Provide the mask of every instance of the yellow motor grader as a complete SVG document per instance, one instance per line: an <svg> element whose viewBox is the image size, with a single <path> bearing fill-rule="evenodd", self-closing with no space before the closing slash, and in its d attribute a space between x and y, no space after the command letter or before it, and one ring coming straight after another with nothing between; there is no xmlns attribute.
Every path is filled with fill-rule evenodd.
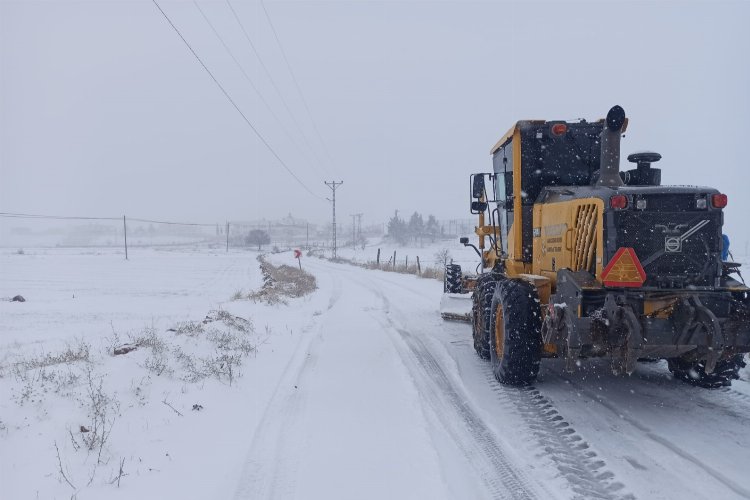
<svg viewBox="0 0 750 500"><path fill-rule="evenodd" d="M722 259L723 239L722 228L727 196L710 187L661 186L661 170L651 166L662 157L650 151L628 155L634 167L620 172L620 142L629 122L622 107L614 106L602 121L518 121L491 149L493 172L470 175L471 213L478 215L477 246L461 237L461 243L474 248L481 258L480 273L466 276L453 264L446 269L445 292L471 294L473 339L476 353L491 361L495 377L504 384L528 384L536 378L541 358L563 358L571 371L582 358L609 357L615 373L631 373L639 359L665 359L676 377L707 388L728 385L744 364L742 355L750 351L750 290L742 282L738 264Z"/></svg>

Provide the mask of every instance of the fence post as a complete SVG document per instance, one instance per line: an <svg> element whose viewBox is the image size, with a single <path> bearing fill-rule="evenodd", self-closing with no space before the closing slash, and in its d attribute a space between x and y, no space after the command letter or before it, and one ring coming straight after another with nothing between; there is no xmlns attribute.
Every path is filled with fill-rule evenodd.
<svg viewBox="0 0 750 500"><path fill-rule="evenodd" d="M124 214L123 219L124 234L125 254L125 259L128 260L128 256L127 237L126 217Z"/></svg>
<svg viewBox="0 0 750 500"><path fill-rule="evenodd" d="M408 254L405 258L405 266L407 273L408 271Z"/></svg>
<svg viewBox="0 0 750 500"><path fill-rule="evenodd" d="M418 275L422 276L421 275L421 268L419 256L416 257L417 261L417 265Z"/></svg>
<svg viewBox="0 0 750 500"><path fill-rule="evenodd" d="M396 250L394 250L393 259L393 267L395 270L396 264Z"/></svg>
<svg viewBox="0 0 750 500"><path fill-rule="evenodd" d="M226 223L226 251L228 254L229 246L229 231L230 225L228 221Z"/></svg>
<svg viewBox="0 0 750 500"><path fill-rule="evenodd" d="M380 264L380 256L381 250L382 249L378 248L376 261L378 268Z"/></svg>

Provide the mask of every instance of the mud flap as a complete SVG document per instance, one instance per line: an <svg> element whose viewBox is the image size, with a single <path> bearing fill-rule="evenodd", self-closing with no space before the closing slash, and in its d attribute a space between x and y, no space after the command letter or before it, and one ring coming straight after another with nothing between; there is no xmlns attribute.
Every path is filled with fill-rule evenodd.
<svg viewBox="0 0 750 500"><path fill-rule="evenodd" d="M573 327L573 323L567 308L559 308L556 304L555 308L555 312L562 321L563 327L567 332L566 358L565 365L565 370L570 373L574 371L577 365L581 350L581 343L580 336L577 329Z"/></svg>
<svg viewBox="0 0 750 500"><path fill-rule="evenodd" d="M565 371L571 373L575 371L581 350L581 343L580 336L577 329L575 328L566 303L561 303L553 304L550 302L548 309L548 313L542 325L542 339L544 343L558 345L564 342L565 350Z"/></svg>
<svg viewBox="0 0 750 500"><path fill-rule="evenodd" d="M631 307L626 304L618 305L616 296L609 295L605 300L605 311L609 322L610 334L615 333L614 337L610 336L610 341L612 348L612 374L619 375L624 373L632 374L643 349L644 339L641 325Z"/></svg>

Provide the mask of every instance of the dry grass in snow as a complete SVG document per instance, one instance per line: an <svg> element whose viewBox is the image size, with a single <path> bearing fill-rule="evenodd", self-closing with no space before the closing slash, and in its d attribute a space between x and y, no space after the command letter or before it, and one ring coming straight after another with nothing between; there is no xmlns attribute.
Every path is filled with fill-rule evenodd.
<svg viewBox="0 0 750 500"><path fill-rule="evenodd" d="M318 287L314 275L296 267L285 265L274 266L262 256L258 256L263 279L263 284L260 290L248 294L248 299L258 302L264 302L270 304L286 303L286 298L293 298L302 297L313 292Z"/></svg>

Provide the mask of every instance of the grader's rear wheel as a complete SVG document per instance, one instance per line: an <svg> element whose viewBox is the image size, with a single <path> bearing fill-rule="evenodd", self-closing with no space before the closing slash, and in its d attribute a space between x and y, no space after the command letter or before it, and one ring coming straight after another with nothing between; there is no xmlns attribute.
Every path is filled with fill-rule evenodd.
<svg viewBox="0 0 750 500"><path fill-rule="evenodd" d="M711 388L726 387L731 385L731 380L739 378L739 370L746 365L743 354L739 354L728 359L719 361L712 374L707 374L705 370L705 362L692 362L677 358L672 358L668 360L668 368L676 378L693 385L705 388Z"/></svg>

